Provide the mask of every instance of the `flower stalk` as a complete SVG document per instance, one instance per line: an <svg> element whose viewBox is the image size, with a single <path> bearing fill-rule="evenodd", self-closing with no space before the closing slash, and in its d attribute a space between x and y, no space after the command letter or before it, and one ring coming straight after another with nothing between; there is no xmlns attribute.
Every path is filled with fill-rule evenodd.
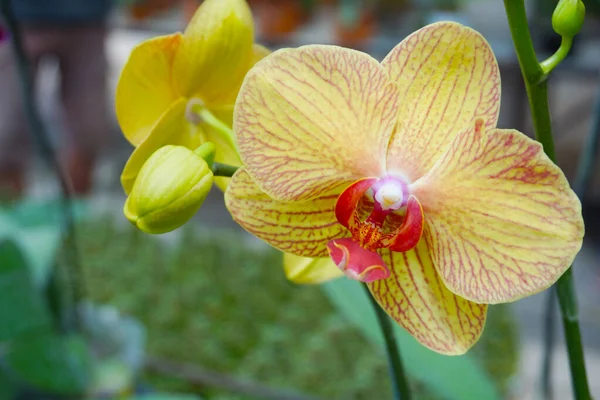
<svg viewBox="0 0 600 400"><path fill-rule="evenodd" d="M385 343L390 372L390 377L392 382L394 398L396 400L410 400L412 397L409 385L404 370L399 348L394 335L393 327L389 318L383 309L379 305L370 292L367 285L363 285L368 297L372 303Z"/></svg>
<svg viewBox="0 0 600 400"><path fill-rule="evenodd" d="M193 99L189 101L186 112L187 119L192 123L202 126L209 127L218 132L226 139L229 145L235 148L235 141L232 129L213 114L209 109L205 107L203 102L197 99Z"/></svg>
<svg viewBox="0 0 600 400"><path fill-rule="evenodd" d="M212 171L214 176L225 177L232 177L239 168L240 167L225 164L217 163L213 163L212 167Z"/></svg>
<svg viewBox="0 0 600 400"><path fill-rule="evenodd" d="M556 52L548 58L540 63L545 76L547 76L559 63L563 61L569 52L572 46L573 41L573 37L562 37L561 44Z"/></svg>
<svg viewBox="0 0 600 400"><path fill-rule="evenodd" d="M547 73L542 65L537 60L528 26L524 2L523 0L504 0L505 7L512 37L524 80L529 101L536 139L541 143L547 155L554 161L556 160L548 100ZM567 345L574 395L577 400L586 400L591 399L585 365L579 322L575 290L571 268L569 268L556 283L556 287Z"/></svg>
<svg viewBox="0 0 600 400"><path fill-rule="evenodd" d="M76 235L75 220L73 209L73 200L69 182L66 174L61 167L56 151L52 145L46 128L36 105L35 96L30 64L25 53L22 39L17 19L14 13L9 0L0 0L0 18L4 23L12 43L12 51L17 67L23 99L24 112L32 135L36 142L43 160L54 174L60 187L60 204L63 217L64 234L66 250L67 282L70 292L71 309L69 313L68 329L81 329L81 322L76 309L77 304L87 295ZM61 289L59 281L53 276L48 288L48 296L57 299L60 295ZM53 274L59 273L55 264ZM57 310L59 315L63 310ZM62 319L58 314L57 319Z"/></svg>

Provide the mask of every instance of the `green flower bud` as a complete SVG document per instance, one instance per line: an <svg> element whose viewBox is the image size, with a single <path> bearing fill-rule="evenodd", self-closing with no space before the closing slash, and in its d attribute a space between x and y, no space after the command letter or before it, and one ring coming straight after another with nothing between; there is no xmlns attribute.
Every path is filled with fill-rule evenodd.
<svg viewBox="0 0 600 400"><path fill-rule="evenodd" d="M169 145L158 149L145 163L140 171L124 207L124 214L135 226L146 233L157 234L169 232L185 224L199 209L211 188L213 184L213 174L206 161L199 155L185 147Z"/></svg>
<svg viewBox="0 0 600 400"><path fill-rule="evenodd" d="M585 4L580 0L560 0L555 9L552 18L552 24L554 31L563 37L571 38L578 34L581 29L584 22L585 14Z"/></svg>

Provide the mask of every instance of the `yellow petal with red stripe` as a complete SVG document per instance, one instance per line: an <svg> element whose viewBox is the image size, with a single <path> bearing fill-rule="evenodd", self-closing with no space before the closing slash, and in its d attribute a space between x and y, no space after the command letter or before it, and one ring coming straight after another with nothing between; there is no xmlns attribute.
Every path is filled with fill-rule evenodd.
<svg viewBox="0 0 600 400"><path fill-rule="evenodd" d="M513 301L538 292L552 285L570 265L582 244L584 228L579 199L571 189L562 171L545 155L540 144L514 130L498 130L484 131L483 121L478 121L472 129L466 130L457 136L448 150L438 161L430 172L414 184L412 190L422 203L428 228L424 235L429 244L436 267L449 289L459 295L477 302L498 303Z"/></svg>
<svg viewBox="0 0 600 400"><path fill-rule="evenodd" d="M382 176L385 171L385 153L397 115L398 99L396 88L378 62L367 54L334 46L313 45L292 49L279 50L259 62L248 74L240 91L234 113L234 128L241 157L248 172L264 192L279 200L307 200L366 176Z"/></svg>
<svg viewBox="0 0 600 400"><path fill-rule="evenodd" d="M329 240L347 236L349 232L337 222L334 213L335 203L339 193L328 193L309 201L301 202L283 202L274 200L261 191L244 169L239 169L231 180L225 194L226 205L234 220L251 233L282 251L305 257L324 257L328 255L326 245Z"/></svg>
<svg viewBox="0 0 600 400"><path fill-rule="evenodd" d="M388 154L388 170L406 177L413 182L427 172L459 132L471 125L476 117L482 117L490 129L496 126L500 102L500 76L496 59L488 43L477 31L453 22L442 22L429 25L411 34L391 51L382 63L392 79L398 83L401 102L396 130L390 143Z"/></svg>
<svg viewBox="0 0 600 400"><path fill-rule="evenodd" d="M344 276L344 273L332 262L330 258L312 258L302 257L287 253L283 253L284 270L287 278L291 281L298 284L319 284Z"/></svg>
<svg viewBox="0 0 600 400"><path fill-rule="evenodd" d="M173 103L163 115L159 119L148 135L138 146L131 155L123 170L121 177L121 182L126 194L129 194L140 170L148 158L158 149L166 145L179 145L187 147L191 149L195 149L201 144L202 140L201 136L198 131L199 128L187 122L185 118L186 100L182 98Z"/></svg>
<svg viewBox="0 0 600 400"><path fill-rule="evenodd" d="M116 90L116 115L120 126L126 138L135 146L142 142L161 116L178 97L171 86L171 70L174 57L181 41L181 34L177 33L147 40L136 46L132 51L121 73Z"/></svg>
<svg viewBox="0 0 600 400"><path fill-rule="evenodd" d="M391 273L390 278L373 282L368 284L370 291L384 310L423 345L439 353L451 355L463 354L479 339L484 327L487 309L487 305L474 303L453 294L445 286L435 269L426 242L422 239L413 250L402 253L392 252L386 249L380 252Z"/></svg>
<svg viewBox="0 0 600 400"><path fill-rule="evenodd" d="M198 9L184 32L182 42L174 60L173 71L173 84L179 91L184 96L201 98L207 105L212 106L223 103L233 88L238 88L250 66L253 55L253 24L251 12L245 0L205 0Z"/></svg>

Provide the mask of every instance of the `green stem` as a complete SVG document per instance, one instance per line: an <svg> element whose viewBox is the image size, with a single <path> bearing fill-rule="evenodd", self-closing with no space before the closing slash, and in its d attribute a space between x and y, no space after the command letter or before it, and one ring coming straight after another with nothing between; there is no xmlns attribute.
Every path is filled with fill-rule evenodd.
<svg viewBox="0 0 600 400"><path fill-rule="evenodd" d="M208 126L221 135L233 149L236 149L235 140L232 129L213 114L210 110L206 108L201 100L196 99L192 99L188 106L193 112L194 116L188 118L194 121L200 125Z"/></svg>
<svg viewBox="0 0 600 400"><path fill-rule="evenodd" d="M384 339L387 353L391 379L393 384L394 400L410 400L412 396L408 382L405 373L399 349L394 335L392 323L387 315L373 297L369 290L367 284L363 285L372 304Z"/></svg>
<svg viewBox="0 0 600 400"><path fill-rule="evenodd" d="M597 154L600 150L600 86L597 92L589 134L585 142L582 147L582 154L579 160L576 176L573 183L573 189L584 203L593 174ZM545 307L544 344L543 370L542 377L542 387L544 398L551 399L551 384L552 356L551 352L554 346L555 335L554 332L555 304L557 295L556 290L551 290L548 294Z"/></svg>
<svg viewBox="0 0 600 400"><path fill-rule="evenodd" d="M214 176L227 177L232 177L239 168L240 167L225 164L217 163L213 163L212 167L212 171Z"/></svg>
<svg viewBox="0 0 600 400"><path fill-rule="evenodd" d="M525 83L529 101L536 138L542 145L544 150L551 160L556 161L548 100L547 76L542 66L538 63L529 30L525 9L524 0L504 0L505 7L512 37ZM571 268L569 268L557 282L556 287L562 316L571 372L574 396L578 400L587 400L591 399L588 383L578 318L577 304Z"/></svg>
<svg viewBox="0 0 600 400"><path fill-rule="evenodd" d="M81 323L76 307L85 296L85 291L83 271L79 257L79 251L76 236L75 219L73 211L73 203L68 179L61 166L37 107L34 94L33 82L28 58L25 52L17 20L14 14L9 0L0 0L0 15L3 19L6 27L10 33L13 53L17 67L23 99L24 112L32 134L38 146L42 158L57 178L61 191L61 207L64 218L65 240L66 255L69 275L68 277L73 301L71 315L75 328L81 328ZM56 264L54 274L57 268Z"/></svg>
<svg viewBox="0 0 600 400"><path fill-rule="evenodd" d="M561 62L562 62L569 52L572 46L573 38L566 37L562 37L561 44L558 50L551 56L547 59L541 62L540 65L545 75L547 75Z"/></svg>

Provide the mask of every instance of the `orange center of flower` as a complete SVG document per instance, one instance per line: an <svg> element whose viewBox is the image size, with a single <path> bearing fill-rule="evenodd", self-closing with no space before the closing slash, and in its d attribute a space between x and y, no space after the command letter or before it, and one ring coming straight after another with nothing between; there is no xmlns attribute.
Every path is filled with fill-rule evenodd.
<svg viewBox="0 0 600 400"><path fill-rule="evenodd" d="M422 208L416 197L409 194L408 185L402 180L392 177L383 178L367 178L357 181L348 187L338 198L335 211L337 220L351 232L351 238L337 239L330 241L327 246L332 259L345 274L351 278L366 282L387 278L390 274L389 269L377 251L384 248L399 252L407 251L415 247L421 237L423 229L423 213Z"/></svg>

